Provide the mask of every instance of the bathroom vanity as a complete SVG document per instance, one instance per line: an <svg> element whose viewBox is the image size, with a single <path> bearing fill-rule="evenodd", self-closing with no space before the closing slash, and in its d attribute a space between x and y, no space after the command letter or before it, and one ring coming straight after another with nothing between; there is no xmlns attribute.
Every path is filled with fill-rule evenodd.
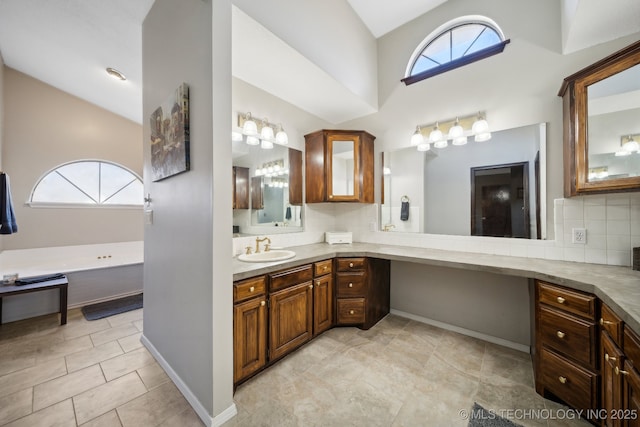
<svg viewBox="0 0 640 427"><path fill-rule="evenodd" d="M638 289L640 282L640 272L622 267L421 248L361 243L346 245L329 245L322 243L295 247L296 257L284 262L249 264L234 259L234 286L245 286L257 276L268 282L272 273L277 276L302 266L312 266L312 278L320 265L320 272L332 269L336 287L333 299L336 305L341 298L351 298L350 290L357 287L354 281L339 276L350 263L349 259L373 260L383 264L395 261L479 272L486 272L531 279L532 289L532 316L535 320L535 331L531 348L535 368L536 390L547 397L559 400L576 409L608 410L591 412L593 422L601 423L598 414L623 414L638 409L636 392L640 389L640 372L635 368L640 362L640 300ZM240 335L237 330L234 338L248 342L250 337L259 337L253 331L259 329L251 327ZM251 357L257 360L259 352L255 350L249 358L236 350L234 357L238 367L239 357L245 357L244 363L253 363ZM267 360L259 368L236 379L237 384L269 364L266 356L261 360ZM262 300L256 299L257 307L265 307L265 292L256 287L255 292L262 292ZM259 309L254 316L256 320L266 319L271 311L260 314ZM372 318L370 324L366 318L364 323L357 323L361 327L369 327L377 321ZM618 425L613 420L609 417L603 425ZM301 342L308 341L312 329ZM339 325L336 314L333 326ZM236 310L235 326L239 324ZM261 335L267 341L267 331Z"/></svg>

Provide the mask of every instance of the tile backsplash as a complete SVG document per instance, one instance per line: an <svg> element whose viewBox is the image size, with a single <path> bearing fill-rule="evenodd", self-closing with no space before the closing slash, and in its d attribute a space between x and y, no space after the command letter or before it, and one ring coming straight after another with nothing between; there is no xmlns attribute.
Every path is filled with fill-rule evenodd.
<svg viewBox="0 0 640 427"><path fill-rule="evenodd" d="M554 220L548 227L554 227L556 240L535 240L425 234L392 231L386 232L372 231L372 225L378 223L378 204L329 203L306 205L304 210L305 232L288 234L270 235L274 246L290 247L324 241L324 231L352 231L354 242L363 242L483 253L626 266L632 266L632 247L640 247L640 193L622 193L609 195L586 196L554 200ZM255 241L255 237L234 238L234 254L240 253L244 247ZM572 243L572 231L575 227L586 229L586 244Z"/></svg>

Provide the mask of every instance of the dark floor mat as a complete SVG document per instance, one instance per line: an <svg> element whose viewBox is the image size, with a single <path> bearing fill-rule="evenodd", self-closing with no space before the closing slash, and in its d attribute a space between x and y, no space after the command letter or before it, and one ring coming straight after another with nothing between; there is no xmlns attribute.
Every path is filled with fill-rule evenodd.
<svg viewBox="0 0 640 427"><path fill-rule="evenodd" d="M82 312L86 320L95 320L141 308L143 307L143 293L138 294L104 302L90 305L82 307Z"/></svg>

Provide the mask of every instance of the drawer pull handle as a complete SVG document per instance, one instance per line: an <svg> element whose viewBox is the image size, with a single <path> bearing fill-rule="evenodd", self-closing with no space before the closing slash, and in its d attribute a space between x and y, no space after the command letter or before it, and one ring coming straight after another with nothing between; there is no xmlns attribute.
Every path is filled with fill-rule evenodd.
<svg viewBox="0 0 640 427"><path fill-rule="evenodd" d="M614 322L605 320L602 318L601 317L599 322L601 326L607 325L611 325L615 323Z"/></svg>
<svg viewBox="0 0 640 427"><path fill-rule="evenodd" d="M266 302L265 301L261 301L260 305L263 306L267 305L266 304Z"/></svg>
<svg viewBox="0 0 640 427"><path fill-rule="evenodd" d="M561 339L565 337L565 333L561 331L557 331L556 336L557 334L557 337Z"/></svg>
<svg viewBox="0 0 640 427"><path fill-rule="evenodd" d="M353 286L353 283L349 283L348 286L350 288L354 287Z"/></svg>
<svg viewBox="0 0 640 427"><path fill-rule="evenodd" d="M560 296L559 295L556 299L559 304L563 304L565 301L566 300L562 297Z"/></svg>
<svg viewBox="0 0 640 427"><path fill-rule="evenodd" d="M327 270L328 268L328 266L324 266L323 269L323 270Z"/></svg>
<svg viewBox="0 0 640 427"><path fill-rule="evenodd" d="M625 371L620 369L616 366L614 369L616 375L628 375L628 371Z"/></svg>
<svg viewBox="0 0 640 427"><path fill-rule="evenodd" d="M605 361L607 362L612 361L616 361L617 359L616 357L610 356L609 357L608 353L605 353Z"/></svg>
<svg viewBox="0 0 640 427"><path fill-rule="evenodd" d="M558 379L560 383L565 384L567 382L567 378L562 376L559 376Z"/></svg>
<svg viewBox="0 0 640 427"><path fill-rule="evenodd" d="M255 287L253 286L252 285L249 289L249 293L250 291L251 293L255 291Z"/></svg>
<svg viewBox="0 0 640 427"><path fill-rule="evenodd" d="M349 310L349 314L352 315L356 312L353 310Z"/></svg>
<svg viewBox="0 0 640 427"><path fill-rule="evenodd" d="M354 264L353 263L349 263L349 267L352 268L354 267Z"/></svg>

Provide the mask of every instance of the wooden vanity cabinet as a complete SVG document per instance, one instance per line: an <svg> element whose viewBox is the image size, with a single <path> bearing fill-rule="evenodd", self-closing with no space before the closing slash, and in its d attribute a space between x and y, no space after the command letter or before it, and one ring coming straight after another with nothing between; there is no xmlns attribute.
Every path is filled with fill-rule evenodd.
<svg viewBox="0 0 640 427"><path fill-rule="evenodd" d="M536 306L535 313L536 335L535 374L537 392L546 397L551 395L576 409L589 409L598 408L599 400L597 329L596 315L597 300L594 295L569 289L542 281L536 281Z"/></svg>
<svg viewBox="0 0 640 427"><path fill-rule="evenodd" d="M623 325L623 350L625 355L624 368L621 372L622 378L622 405L624 418L622 425L625 426L636 427L640 426L640 337L632 330L627 325Z"/></svg>
<svg viewBox="0 0 640 427"><path fill-rule="evenodd" d="M333 326L333 307L334 303L333 288L333 261L330 259L323 261L314 263L314 277L313 300L314 311L313 316L313 336L315 337Z"/></svg>
<svg viewBox="0 0 640 427"><path fill-rule="evenodd" d="M336 325L355 325L367 330L390 312L390 261L381 259L358 257L356 258L335 258L336 280Z"/></svg>
<svg viewBox="0 0 640 427"><path fill-rule="evenodd" d="M249 168L233 166L232 169L233 176L232 180L233 186L233 202L232 200L233 209L249 209Z"/></svg>
<svg viewBox="0 0 640 427"><path fill-rule="evenodd" d="M313 268L310 264L269 275L270 289L269 297L270 301L269 308L269 359L274 360L278 359L311 339L313 335Z"/></svg>
<svg viewBox="0 0 640 427"><path fill-rule="evenodd" d="M305 197L306 203L332 202L351 202L374 203L374 136L364 131L336 130L320 130L305 136Z"/></svg>
<svg viewBox="0 0 640 427"><path fill-rule="evenodd" d="M250 376L264 367L267 361L267 317L266 282L265 275L240 281L234 283L234 364L234 384Z"/></svg>

